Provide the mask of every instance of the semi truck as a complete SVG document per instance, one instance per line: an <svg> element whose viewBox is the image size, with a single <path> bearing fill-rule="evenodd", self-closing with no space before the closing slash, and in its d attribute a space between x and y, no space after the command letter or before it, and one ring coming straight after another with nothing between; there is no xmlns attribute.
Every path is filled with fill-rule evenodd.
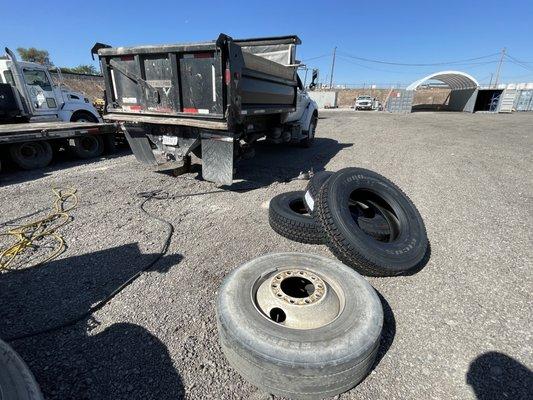
<svg viewBox="0 0 533 400"><path fill-rule="evenodd" d="M59 84L55 84L51 77L48 67L37 63L18 61L13 52L6 48L6 55L0 58L0 158L10 157L20 168L27 169L42 168L49 164L53 157L53 149L66 148L79 157L84 158L96 157L102 154L106 147L111 150L114 144L115 125L110 123L104 124L99 114L89 100L83 94L71 90L62 84L61 78Z"/></svg>
<svg viewBox="0 0 533 400"><path fill-rule="evenodd" d="M203 179L222 185L231 185L233 181L234 161L247 154L255 141L265 139L274 143L289 143L312 146L318 119L317 105L307 94L297 73L296 46L302 43L296 35L247 39L235 39L222 33L215 41L197 43L138 46L134 47L113 47L100 43L95 44L91 52L98 55L105 84L106 102L104 120L118 123L124 133L137 160L148 165L190 165L191 154L201 158Z"/></svg>

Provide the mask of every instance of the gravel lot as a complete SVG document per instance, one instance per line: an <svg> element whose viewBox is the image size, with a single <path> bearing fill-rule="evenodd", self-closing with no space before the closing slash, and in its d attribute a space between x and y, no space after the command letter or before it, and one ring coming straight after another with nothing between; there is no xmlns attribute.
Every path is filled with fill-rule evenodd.
<svg viewBox="0 0 533 400"><path fill-rule="evenodd" d="M146 170L127 153L93 162L63 161L41 172L6 172L0 176L1 223L47 208L52 202L51 184L76 186L81 203L73 213L74 221L62 230L69 249L58 259L45 266L0 275L0 337L4 338L42 329L81 314L154 257L165 236L165 226L141 213L137 192L160 189L175 195L173 199L151 201L146 208L171 222L176 230L167 256L90 318L58 331L11 343L32 369L47 399L240 399L265 398L230 369L217 344L214 296L223 278L239 264L265 253L290 251L315 253L333 257L326 247L297 244L275 234L268 225L268 199L282 192L303 189L307 182L293 179L302 171L360 166L374 170L395 181L411 198L424 217L433 253L426 267L413 276L369 279L383 298L386 325L378 363L365 381L339 399L453 399L526 398L532 395L532 278L531 259L533 114L495 115L488 114L424 113L400 115L346 111L322 112L315 145L312 149L259 145L254 158L239 165L237 190L225 191L197 178L197 172L177 177Z"/></svg>

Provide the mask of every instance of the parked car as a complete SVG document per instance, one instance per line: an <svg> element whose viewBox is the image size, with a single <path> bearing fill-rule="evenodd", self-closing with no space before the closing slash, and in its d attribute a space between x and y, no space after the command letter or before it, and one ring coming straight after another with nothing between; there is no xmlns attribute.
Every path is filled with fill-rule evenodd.
<svg viewBox="0 0 533 400"><path fill-rule="evenodd" d="M354 110L372 110L373 108L374 103L375 99L373 97L366 95L362 95L364 96L358 96L356 99L354 108L356 109Z"/></svg>

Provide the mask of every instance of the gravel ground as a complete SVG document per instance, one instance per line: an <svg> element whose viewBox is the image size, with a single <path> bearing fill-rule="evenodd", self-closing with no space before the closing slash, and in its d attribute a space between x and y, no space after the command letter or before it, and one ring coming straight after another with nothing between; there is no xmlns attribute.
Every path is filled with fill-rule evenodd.
<svg viewBox="0 0 533 400"><path fill-rule="evenodd" d="M221 281L235 266L264 253L294 251L332 256L325 246L301 245L279 236L268 227L268 199L282 192L303 189L307 182L293 179L302 171L360 166L374 170L395 181L411 198L424 217L432 249L431 259L424 269L412 276L368 279L383 297L386 325L378 363L365 381L339 399L453 399L526 398L532 395L531 223L533 114L504 115L445 113L420 113L405 115L350 111L321 113L315 146L309 149L260 145L253 159L240 163L236 190L226 192L198 179L195 172L177 178L145 169L128 153L90 163L64 161L37 173L9 171L0 177L1 223L47 208L52 202L51 184L76 186L81 204L72 213L75 220L62 230L69 248L60 258L45 266L0 275L0 337L5 338L39 330L75 317L106 296L125 279L153 259L165 238L165 226L140 212L137 192L160 189L175 195L173 199L151 201L145 208L171 222L176 229L167 256L90 318L55 332L10 342L31 367L47 399L241 399L266 398L229 368L217 344L214 297Z"/></svg>

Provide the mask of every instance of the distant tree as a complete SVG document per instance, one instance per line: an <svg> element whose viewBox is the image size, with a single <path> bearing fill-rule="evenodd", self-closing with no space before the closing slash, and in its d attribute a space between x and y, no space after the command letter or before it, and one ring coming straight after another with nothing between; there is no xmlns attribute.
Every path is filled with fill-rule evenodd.
<svg viewBox="0 0 533 400"><path fill-rule="evenodd" d="M17 52L18 52L23 61L34 62L46 65L53 65L49 58L49 51L37 49L33 47L27 48L23 48L19 47L21 48L17 48Z"/></svg>
<svg viewBox="0 0 533 400"><path fill-rule="evenodd" d="M98 72L96 68L92 65L79 65L79 66L71 68L66 67L62 67L61 70L62 72L71 73L78 73L83 74L98 75Z"/></svg>

